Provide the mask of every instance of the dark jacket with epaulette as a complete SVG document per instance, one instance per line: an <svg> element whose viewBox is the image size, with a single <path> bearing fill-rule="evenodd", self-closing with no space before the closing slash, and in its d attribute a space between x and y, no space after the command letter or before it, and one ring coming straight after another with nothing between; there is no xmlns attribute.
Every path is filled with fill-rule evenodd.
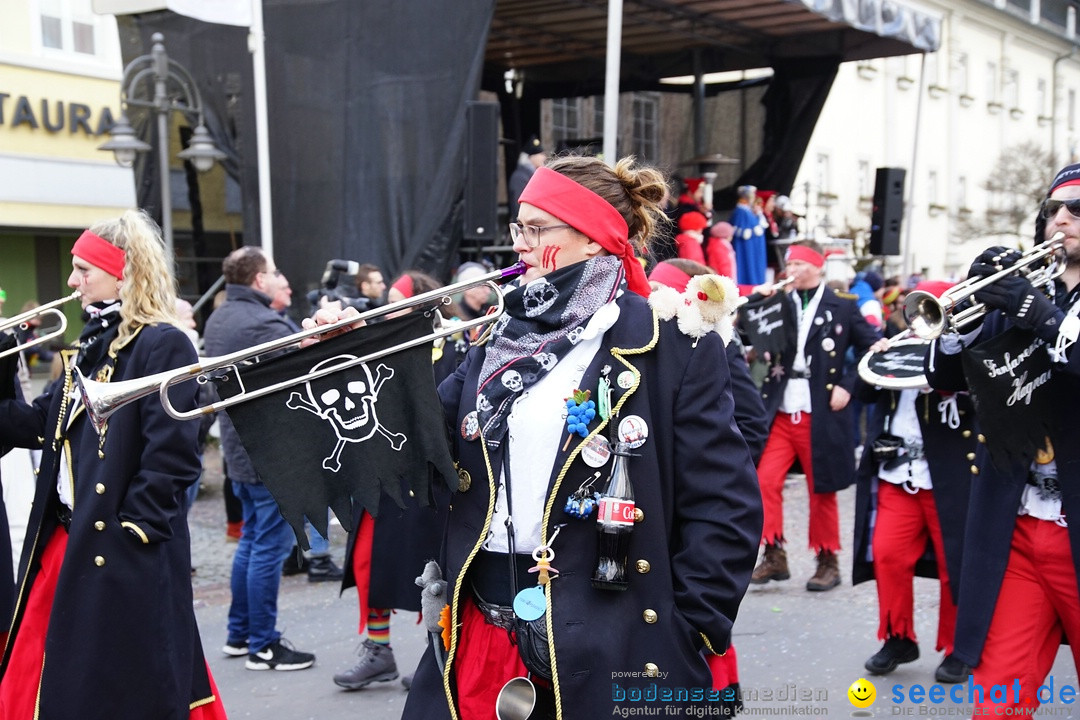
<svg viewBox="0 0 1080 720"><path fill-rule="evenodd" d="M833 388L838 385L853 394L857 376L855 365L845 369L845 355L849 346L856 349L856 360L880 337L880 333L865 320L852 296L841 297L829 287L825 287L808 333L804 349L811 375L809 379L812 413L811 438L814 491L819 493L840 491L855 481L854 437L850 403L843 410L833 411L829 404ZM788 293L783 300L783 321L789 329L786 348L770 362L770 368L761 392L770 423L774 421L780 409L796 352L798 330L795 293Z"/></svg>

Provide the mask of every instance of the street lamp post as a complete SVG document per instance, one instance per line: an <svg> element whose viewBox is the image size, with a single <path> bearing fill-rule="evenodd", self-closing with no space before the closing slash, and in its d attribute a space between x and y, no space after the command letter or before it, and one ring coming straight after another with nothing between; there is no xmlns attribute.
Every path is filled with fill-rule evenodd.
<svg viewBox="0 0 1080 720"><path fill-rule="evenodd" d="M110 139L98 149L113 151L117 163L124 167L132 167L138 153L152 151L150 145L138 139L127 117L129 107L145 108L155 113L157 122L158 151L161 193L162 233L169 255L173 255L172 203L170 188L168 132L171 112L178 111L196 125L187 149L177 154L179 158L191 161L198 172L205 172L213 167L214 162L225 158L226 154L215 146L205 125L202 101L194 79L184 67L167 56L161 33L154 33L151 38L152 44L151 52L135 59L125 67L121 85L121 117L110 132Z"/></svg>

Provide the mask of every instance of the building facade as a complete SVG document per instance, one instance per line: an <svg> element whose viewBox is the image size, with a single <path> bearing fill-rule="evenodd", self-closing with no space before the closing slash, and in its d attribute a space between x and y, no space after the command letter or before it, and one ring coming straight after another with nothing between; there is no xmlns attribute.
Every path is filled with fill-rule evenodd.
<svg viewBox="0 0 1080 720"><path fill-rule="evenodd" d="M906 169L905 212L901 229L901 255L885 257L886 271L901 273L922 272L931 277L961 276L974 256L989 244L1030 245L1038 198L1026 189L1043 192L1059 166L1078 160L1077 93L1080 88L1080 55L1076 33L1076 2L1069 0L960 0L956 2L923 2L924 8L942 17L942 44L938 53L879 59L842 65L800 168L791 196L810 234L853 237L857 249L868 244L876 168L895 167Z"/></svg>

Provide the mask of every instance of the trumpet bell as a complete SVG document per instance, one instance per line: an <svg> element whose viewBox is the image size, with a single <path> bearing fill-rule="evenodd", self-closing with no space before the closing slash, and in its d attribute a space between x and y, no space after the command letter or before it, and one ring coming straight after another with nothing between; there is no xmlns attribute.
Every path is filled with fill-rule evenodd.
<svg viewBox="0 0 1080 720"><path fill-rule="evenodd" d="M76 384L78 388L89 419L95 430L100 434L111 416L124 405L155 393L166 394L169 386L190 374L182 369L172 370L133 379L113 382L101 382L89 379L76 366L75 371ZM199 372L199 366L194 366L194 371Z"/></svg>
<svg viewBox="0 0 1080 720"><path fill-rule="evenodd" d="M912 333L923 339L933 339L941 335L946 326L947 316L947 311L938 298L929 292L921 291L911 291L905 299L903 310L904 317Z"/></svg>

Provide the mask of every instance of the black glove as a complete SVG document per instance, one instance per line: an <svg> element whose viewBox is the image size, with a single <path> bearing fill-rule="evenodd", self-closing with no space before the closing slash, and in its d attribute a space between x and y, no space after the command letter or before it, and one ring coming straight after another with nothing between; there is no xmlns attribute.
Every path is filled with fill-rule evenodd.
<svg viewBox="0 0 1080 720"><path fill-rule="evenodd" d="M1019 327L1033 331L1037 336L1050 343L1054 343L1065 314L1043 293L1035 289L1027 279L1016 275L1009 275L975 293L975 299L991 308L999 309L1014 319L1015 324Z"/></svg>
<svg viewBox="0 0 1080 720"><path fill-rule="evenodd" d="M969 269L967 278L984 277L998 272L1003 269L1013 265L1023 256L1020 251L1002 246L995 246L986 249L974 260Z"/></svg>

